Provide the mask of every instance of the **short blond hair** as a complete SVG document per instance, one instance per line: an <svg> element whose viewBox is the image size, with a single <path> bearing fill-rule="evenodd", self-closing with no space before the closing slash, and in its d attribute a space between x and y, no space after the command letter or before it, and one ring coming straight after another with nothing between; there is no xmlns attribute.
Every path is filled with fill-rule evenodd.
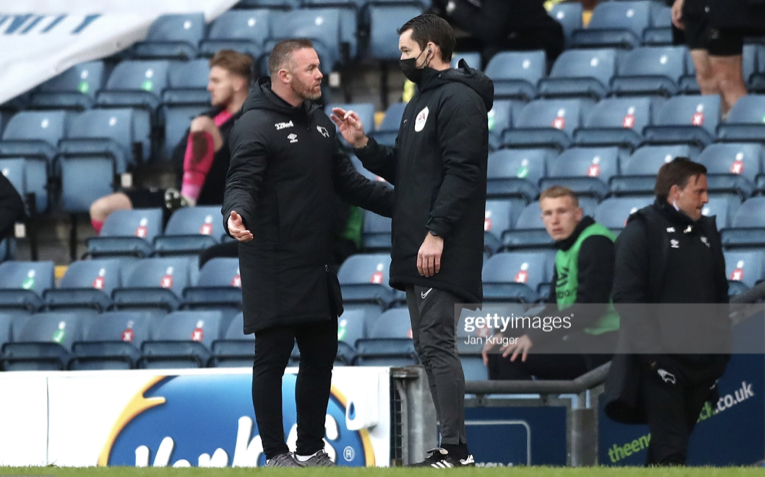
<svg viewBox="0 0 765 477"><path fill-rule="evenodd" d="M575 208L579 206L578 198L572 189L564 186L556 185L547 189L541 193L539 201L541 202L544 199L550 198L551 199L563 197L570 197L573 204Z"/></svg>

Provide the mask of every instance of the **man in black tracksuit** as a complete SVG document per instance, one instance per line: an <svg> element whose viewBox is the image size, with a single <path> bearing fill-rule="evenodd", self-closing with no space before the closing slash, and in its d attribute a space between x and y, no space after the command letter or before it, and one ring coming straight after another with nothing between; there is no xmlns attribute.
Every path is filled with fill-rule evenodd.
<svg viewBox="0 0 765 477"><path fill-rule="evenodd" d="M350 202L385 216L392 216L393 194L385 185L369 181L357 172L347 158L337 153L335 127L323 111L311 102L321 96L319 60L310 40L287 40L277 44L269 56L270 78L260 78L243 107L243 115L235 125L230 138L232 155L222 211L227 232L238 241L244 305L244 333L255 333L255 355L252 392L257 424L268 466L286 467L335 465L324 451L324 425L330 390L332 369L337 350L337 318L342 312L342 299L337 277L330 266L333 262L331 209L336 193ZM297 434L296 455L290 454L284 440L282 412L282 377L295 342L301 351L300 368L296 381Z"/></svg>
<svg viewBox="0 0 765 477"><path fill-rule="evenodd" d="M441 468L475 464L467 449L464 422L464 376L456 349L456 326L455 305L464 302L476 303L482 301L483 226L485 210L488 133L487 112L493 104L493 84L484 74L469 68L463 61L458 71L449 67L455 37L448 23L434 15L421 15L407 22L400 30L399 48L402 53L401 67L407 77L417 85L417 92L405 109L395 147L383 147L365 135L360 119L354 112L334 109L332 118L365 167L395 185L395 206L392 224L392 259L390 269L390 286L406 291L415 347L425 367L441 428L441 448L434 449L423 465Z"/></svg>
<svg viewBox="0 0 765 477"><path fill-rule="evenodd" d="M656 202L632 214L626 227L616 241L616 266L612 296L622 319L620 340L606 386L606 412L612 419L622 422L647 422L651 433L647 465L685 465L688 441L704 403L716 396L716 381L725 371L731 322L726 314L710 304L699 308L693 304L728 303L728 288L721 242L714 218L701 216L702 207L708 202L706 168L685 158L678 158L659 169L655 188ZM688 336L712 338L715 346L696 351L697 343L682 343ZM680 308L666 304L684 304Z"/></svg>

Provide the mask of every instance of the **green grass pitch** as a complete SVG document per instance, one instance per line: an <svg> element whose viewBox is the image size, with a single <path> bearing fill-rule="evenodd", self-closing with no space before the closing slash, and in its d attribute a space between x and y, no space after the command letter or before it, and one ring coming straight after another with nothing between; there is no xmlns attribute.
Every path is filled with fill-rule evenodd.
<svg viewBox="0 0 765 477"><path fill-rule="evenodd" d="M763 468L743 468L736 467L716 468L690 467L686 468L611 468L605 467L587 468L537 467L498 468L444 469L409 469L395 468L391 469L329 468L294 469L232 468L219 469L209 468L139 468L125 467L91 468L28 467L22 468L0 467L0 477L15 476L97 477L132 477L136 476L159 477L242 477L265 476L306 477L353 477L357 476L380 477L402 477L406 476L456 474L462 476L489 477L654 477L754 477L763 475Z"/></svg>

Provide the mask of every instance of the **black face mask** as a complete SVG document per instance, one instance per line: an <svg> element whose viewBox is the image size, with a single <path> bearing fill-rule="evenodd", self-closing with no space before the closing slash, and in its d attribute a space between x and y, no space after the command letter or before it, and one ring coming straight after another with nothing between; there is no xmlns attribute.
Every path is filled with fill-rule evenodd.
<svg viewBox="0 0 765 477"><path fill-rule="evenodd" d="M425 51L424 49L416 58L412 58L401 60L399 60L400 67L406 78L413 83L418 84L421 82L425 69L429 64L425 64L422 68L417 68L416 63L419 58ZM426 51L430 52L430 48Z"/></svg>

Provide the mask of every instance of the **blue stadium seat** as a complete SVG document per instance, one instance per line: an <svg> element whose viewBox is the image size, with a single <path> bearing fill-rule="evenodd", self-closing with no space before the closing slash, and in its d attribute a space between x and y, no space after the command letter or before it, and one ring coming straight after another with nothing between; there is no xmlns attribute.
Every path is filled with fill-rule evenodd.
<svg viewBox="0 0 765 477"><path fill-rule="evenodd" d="M105 259L103 260L85 260L72 262L60 282L58 288L52 288L45 291L43 295L46 307L50 310L68 308L93 308L101 312L110 307L111 303L111 294L114 289L121 287L120 261Z"/></svg>
<svg viewBox="0 0 765 477"><path fill-rule="evenodd" d="M109 215L106 220L99 236L87 239L88 255L94 257L129 255L145 258L152 254L153 250L152 244L155 237L162 233L163 209L134 209L132 210L118 210Z"/></svg>
<svg viewBox="0 0 765 477"><path fill-rule="evenodd" d="M298 9L287 13L275 11L272 15L272 21L279 28L273 28L264 48L264 58L266 52L270 52L277 42L294 38L307 38L312 40L320 61L320 69L324 74L328 74L344 63L342 41L341 17L340 10L335 8Z"/></svg>
<svg viewBox="0 0 765 477"><path fill-rule="evenodd" d="M13 116L7 125L0 142L0 157L20 157L25 159L25 181L27 192L34 192L36 196L35 204L37 211L43 212L47 210L49 206L47 187L49 177L55 174L54 159L58 151L57 147L60 140L67 135L72 117L67 111L22 111Z"/></svg>
<svg viewBox="0 0 765 477"><path fill-rule="evenodd" d="M300 4L300 0L241 0L233 7L237 9L258 9L283 10L289 10L294 8L298 8Z"/></svg>
<svg viewBox="0 0 765 477"><path fill-rule="evenodd" d="M524 107L515 121L515 127L503 133L503 145L515 148L522 147L541 147L556 148L560 150L567 148L571 143L571 138L575 129L581 126L592 105L592 101L580 99L551 99L547 100L535 100Z"/></svg>
<svg viewBox="0 0 765 477"><path fill-rule="evenodd" d="M687 53L685 47L641 47L629 53L620 63L617 76L611 81L611 92L616 95L653 95L672 96L678 94L678 85L681 77L686 73L685 60Z"/></svg>
<svg viewBox="0 0 765 477"><path fill-rule="evenodd" d="M596 222L608 228L613 232L618 235L625 226L630 215L634 212L646 206L650 205L653 201L653 197L621 197L619 198L610 198L605 200L598 205L595 211L594 218Z"/></svg>
<svg viewBox="0 0 765 477"><path fill-rule="evenodd" d="M316 9L333 8L338 10L340 17L340 53L343 63L355 60L359 52L357 39L358 31L358 13L359 5L353 0L303 0L301 7L305 9Z"/></svg>
<svg viewBox="0 0 765 477"><path fill-rule="evenodd" d="M755 57L753 62L755 66L754 71L749 72L744 68L742 72L750 74L743 77L748 86L748 91L752 92L761 93L765 90L765 48L761 45L756 44L753 49L754 49L753 53ZM744 55L747 53L747 45L745 45ZM746 62L742 66L743 68L746 64Z"/></svg>
<svg viewBox="0 0 765 477"><path fill-rule="evenodd" d="M167 87L162 94L162 100L164 107L172 105L177 106L202 106L209 107L210 101L210 94L206 89L209 82L209 60L205 59L198 59L186 62L172 62L168 70L168 83Z"/></svg>
<svg viewBox="0 0 765 477"><path fill-rule="evenodd" d="M707 216L715 216L717 227L721 229L730 227L734 216L741 204L740 198L726 194L710 194L708 203L702 209L702 215Z"/></svg>
<svg viewBox="0 0 765 477"><path fill-rule="evenodd" d="M573 32L583 28L582 21L582 16L583 8L580 2L563 2L555 4L549 12L550 16L560 23L563 29L566 47L569 48L572 46Z"/></svg>
<svg viewBox="0 0 765 477"><path fill-rule="evenodd" d="M212 357L209 364L213 367L246 367L251 368L254 361L255 343L254 334L246 335L243 332L243 314L239 313L231 321L222 338L213 342L211 347Z"/></svg>
<svg viewBox="0 0 765 477"><path fill-rule="evenodd" d="M643 33L651 24L651 2L645 1L620 1L618 2L603 2L598 4L593 11L591 19L587 28L574 31L572 36L573 44L577 47L605 47L636 48L640 46Z"/></svg>
<svg viewBox="0 0 765 477"><path fill-rule="evenodd" d="M114 108L123 108L128 107L148 110L152 118L153 124L158 124L156 114L161 102L162 91L167 87L169 62L162 60L147 60L133 61L121 61L110 74L105 86L97 95L96 104L101 107Z"/></svg>
<svg viewBox="0 0 765 477"><path fill-rule="evenodd" d="M484 231L484 248L491 254L495 254L501 247L502 243L501 238L504 231L512 228L525 205L517 201L501 200L486 200Z"/></svg>
<svg viewBox="0 0 765 477"><path fill-rule="evenodd" d="M720 95L709 95L705 96L682 96L670 98L661 106L655 126L646 126L643 133L648 143L671 144L684 143L704 147L712 142L715 135L715 131L720 120Z"/></svg>
<svg viewBox="0 0 765 477"><path fill-rule="evenodd" d="M142 149L133 143L137 142L133 120L133 111L129 109L109 109L107 110L92 110L82 113L73 120L66 139L60 142L61 157L59 163L61 174L62 193L61 198L64 209L69 212L86 212L95 200L111 193L116 189L115 175L125 173L136 161L133 152ZM88 177L88 187L82 187L82 177Z"/></svg>
<svg viewBox="0 0 765 477"><path fill-rule="evenodd" d="M484 295L484 301L520 301L530 303L537 300L536 288L539 284L550 280L550 272L552 265L548 266L547 259L548 255L543 252L525 252L518 251L512 252L499 253L489 258L484 265L482 276Z"/></svg>
<svg viewBox="0 0 765 477"><path fill-rule="evenodd" d="M742 203L738 209L733 219L731 229L725 229L721 230L723 246L727 249L737 247L744 247L748 248L757 247L765 247L765 197L752 197Z"/></svg>
<svg viewBox="0 0 765 477"><path fill-rule="evenodd" d="M748 287L752 287L765 278L765 260L761 251L724 251L726 267L726 274L729 281L742 282Z"/></svg>
<svg viewBox="0 0 765 477"><path fill-rule="evenodd" d="M672 44L672 34L671 7L655 3L651 5L652 26L643 31L642 44L646 46L668 46Z"/></svg>
<svg viewBox="0 0 765 477"><path fill-rule="evenodd" d="M540 207L538 202L533 202L523 209L518 217L515 227L505 231L502 234L503 249L538 248L548 248L552 247L554 242L545 229L541 217Z"/></svg>
<svg viewBox="0 0 765 477"><path fill-rule="evenodd" d="M271 35L271 11L267 9L260 9L256 10L231 10L224 13L212 22L207 38L200 43L199 52L201 56L211 57L221 49L230 49L248 54L257 61L266 51L264 47L265 42Z"/></svg>
<svg viewBox="0 0 765 477"><path fill-rule="evenodd" d="M0 309L34 312L40 310L43 304L41 297L45 291L54 287L54 263L50 261L29 262L25 261L10 261L0 263Z"/></svg>
<svg viewBox="0 0 765 477"><path fill-rule="evenodd" d="M147 369L172 368L206 367L211 357L210 349L214 341L220 339L222 333L221 320L221 313L217 311L178 311L169 314L155 322L152 332L152 340L144 341L141 347L142 355L138 367Z"/></svg>
<svg viewBox="0 0 765 477"><path fill-rule="evenodd" d="M508 98L521 99L527 102L537 96L537 84L546 74L547 68L545 51L522 51L516 52L507 51L498 53L492 57L485 69L485 74L494 81L495 98L504 99Z"/></svg>
<svg viewBox="0 0 765 477"><path fill-rule="evenodd" d="M386 111L382 121L379 126L375 131L370 131L370 136L374 137L377 142L383 145L391 146L395 145L395 143L406 106L406 103L392 103Z"/></svg>
<svg viewBox="0 0 765 477"><path fill-rule="evenodd" d="M364 217L362 233L362 240L365 251L370 252L390 251L391 247L391 219L386 217L381 216L369 211L364 211Z"/></svg>
<svg viewBox="0 0 765 477"><path fill-rule="evenodd" d="M104 85L106 77L104 64L101 60L80 63L68 69L59 75L47 81L38 87L32 95L30 106L35 109L66 109L81 110L90 109L94 104L96 95Z"/></svg>
<svg viewBox="0 0 765 477"><path fill-rule="evenodd" d="M583 128L576 130L574 134L574 144L579 145L599 146L614 145L635 149L643 140L642 131L645 126L653 124L653 118L658 109L655 98L646 97L605 98L593 107L590 113L585 119Z"/></svg>
<svg viewBox="0 0 765 477"><path fill-rule="evenodd" d="M374 104L370 103L336 103L332 104L328 104L325 109L327 115L331 114L334 108L340 108L346 111L352 110L358 115L366 131L372 131L374 128L375 122L374 118L375 114ZM345 140L341 140L342 144L347 148L352 148Z"/></svg>
<svg viewBox="0 0 765 477"><path fill-rule="evenodd" d="M191 259L182 257L174 258L153 258L141 260L135 264L129 276L123 282L123 287L114 289L112 293L112 297L115 309L139 308L144 309L164 309L171 312L179 308L182 292L191 282L192 265Z"/></svg>
<svg viewBox="0 0 765 477"><path fill-rule="evenodd" d="M540 181L540 189L544 190L555 185L563 185L570 188L579 196L589 196L601 200L611 192L607 184L611 177L619 173L618 155L619 151L615 146L607 148L572 148L565 151L558 157L549 161L549 175Z"/></svg>
<svg viewBox="0 0 765 477"><path fill-rule="evenodd" d="M338 358L346 365L351 365L356 355L355 346L356 340L367 338L367 325L364 313L359 310L345 311L342 316L338 317Z"/></svg>
<svg viewBox="0 0 765 477"><path fill-rule="evenodd" d="M26 161L22 158L2 158L0 161L0 174L7 178L22 198L25 199L27 193L26 176Z"/></svg>
<svg viewBox="0 0 765 477"><path fill-rule="evenodd" d="M195 207L185 207L175 211L168 222L163 235L158 236L154 238L154 244L155 254L162 256L177 254L199 253L206 248L219 242L224 233L223 222L219 206L197 206Z"/></svg>
<svg viewBox="0 0 765 477"><path fill-rule="evenodd" d="M117 311L89 317L84 321L85 327L83 339L72 344L73 357L69 364L69 369L75 370L130 369L135 368L137 363L141 356L140 348L144 341L151 339L151 323L160 318L151 312L141 311Z"/></svg>
<svg viewBox="0 0 765 477"><path fill-rule="evenodd" d="M726 122L718 126L717 136L719 141L737 141L760 142L765 135L765 122L762 121L765 116L765 96L749 95L740 98L730 110Z"/></svg>
<svg viewBox="0 0 765 477"><path fill-rule="evenodd" d="M191 121L210 108L206 106L179 106L177 107L171 107L163 108L163 113L165 117L165 140L163 153L165 160L169 161L174 150L185 136L190 127Z"/></svg>
<svg viewBox="0 0 765 477"><path fill-rule="evenodd" d="M81 317L76 314L62 313L44 313L32 316L25 320L18 334L14 334L14 342L3 345L2 351L3 359L1 366L4 371L59 370L66 370L71 356L71 344L82 339L82 330Z"/></svg>
<svg viewBox="0 0 765 477"><path fill-rule="evenodd" d="M195 309L205 309L234 310L238 312L242 305L242 298L241 279L238 258L220 258L209 259L200 271L196 284L185 288L183 292L184 308ZM236 313L230 313L231 317Z"/></svg>
<svg viewBox="0 0 765 477"><path fill-rule="evenodd" d="M388 277L390 261L390 256L386 254L358 254L350 257L342 264L338 272L338 279L341 285L344 303L358 302L378 304L383 309L388 308L393 301L395 296L394 290L388 285Z"/></svg>
<svg viewBox="0 0 765 477"><path fill-rule="evenodd" d="M454 53L452 57L451 67L457 69L459 66L459 61L464 59L468 66L471 68L481 71L482 67L481 54L478 52L463 52L459 53Z"/></svg>
<svg viewBox="0 0 765 477"><path fill-rule="evenodd" d="M21 326L17 325L14 327L14 323L20 319L16 316L11 314L0 314L0 349L1 351L4 344L14 342L14 333L17 326L20 331ZM0 362L2 359L2 352L0 351Z"/></svg>
<svg viewBox="0 0 765 477"><path fill-rule="evenodd" d="M520 101L506 100L495 100L492 109L487 113L489 130L489 144L492 151L499 149L501 145L502 135L505 131L511 128L513 124L513 118L521 109L525 103Z"/></svg>
<svg viewBox="0 0 765 477"><path fill-rule="evenodd" d="M357 339L355 346L357 354L355 364L361 366L405 366L419 363L412 339L411 330L411 324L408 309L404 308L390 309L381 315L370 332L368 339Z"/></svg>
<svg viewBox="0 0 765 477"><path fill-rule="evenodd" d="M527 202L531 201L539 194L538 181L546 175L546 165L550 152L545 149L503 149L489 154L487 172L487 198L522 198Z"/></svg>
<svg viewBox="0 0 765 477"><path fill-rule="evenodd" d="M709 192L726 192L740 195L743 199L747 198L752 194L756 178L761 172L761 162L764 148L758 144L733 143L725 144L711 144L701 152L697 160L707 168L707 177Z"/></svg>
<svg viewBox="0 0 765 477"><path fill-rule="evenodd" d="M695 155L694 151L689 145L657 145L655 146L644 146L636 150L628 160L622 163L621 176L612 177L610 183L613 195L652 195L658 171L661 166L677 157L687 157L693 159Z"/></svg>
<svg viewBox="0 0 765 477"><path fill-rule="evenodd" d="M422 13L422 8L417 6L398 5L394 4L387 5L370 3L368 10L370 24L369 29L369 53L372 58L379 60L398 60L401 55L398 46L399 37L397 30L406 22Z"/></svg>
<svg viewBox="0 0 765 477"><path fill-rule="evenodd" d="M135 58L150 59L179 59L188 60L197 57L197 46L204 36L205 30L205 19L203 13L187 13L185 14L168 14L158 17L151 25L145 40L134 45L132 54Z"/></svg>
<svg viewBox="0 0 765 477"><path fill-rule="evenodd" d="M541 97L588 97L598 100L604 98L608 92L611 79L616 73L618 64L616 51L612 49L598 49L594 50L572 50L564 51L555 61L549 77L540 79L538 85L538 92Z"/></svg>

